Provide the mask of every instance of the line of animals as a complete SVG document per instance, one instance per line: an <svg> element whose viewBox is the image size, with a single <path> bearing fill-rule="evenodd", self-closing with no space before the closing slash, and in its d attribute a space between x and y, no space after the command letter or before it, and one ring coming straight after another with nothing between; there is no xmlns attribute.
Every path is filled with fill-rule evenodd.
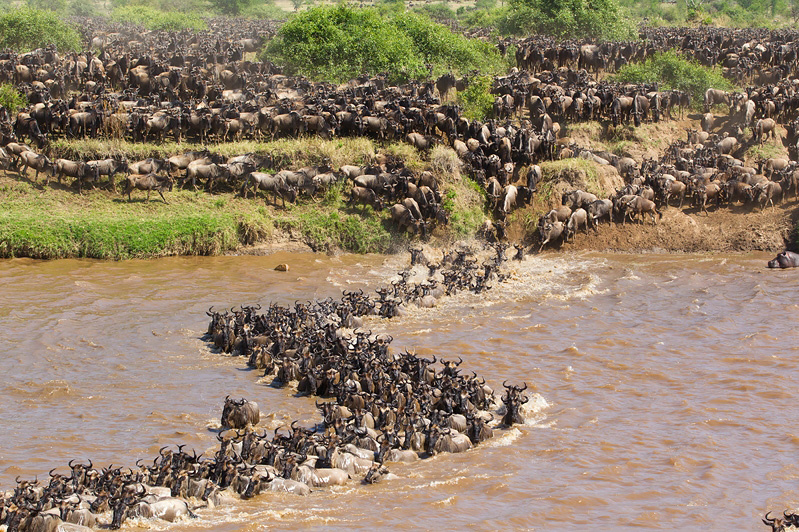
<svg viewBox="0 0 799 532"><path fill-rule="evenodd" d="M237 496L245 499L270 491L307 496L314 489L343 484L355 477L370 485L393 477L386 465L393 462L411 462L443 452L463 452L492 437L495 429L523 423L526 386L506 385L500 409L494 391L475 375L461 374L462 360L425 359L407 351L395 353L390 350L392 336L357 330L365 316L397 317L413 306L434 306L437 299L461 290L482 292L505 279L506 245L496 245L480 264L478 252L462 248L444 254L435 264L419 249L412 249L411 263L389 287L376 289L377 297L346 290L338 301L331 298L286 306L244 306L221 312L211 311L207 337L220 351L247 358L248 366L263 370L277 388L295 384L299 394L318 397L316 404L323 417L319 425L305 429L294 422L269 434L258 427L261 411L255 401L224 399L218 448L206 458L180 445L175 449L164 446L150 464L139 459L135 468L105 467L70 461L68 475L51 470L48 482L18 479L16 488L0 493L0 521L11 532L85 532L94 528L118 529L130 518L157 518L168 521L195 516L194 510L229 503ZM411 282L414 270L427 269L424 282Z"/></svg>
<svg viewBox="0 0 799 532"><path fill-rule="evenodd" d="M660 160L646 159L639 166L634 160L599 151L581 150L579 156L607 165L613 165L625 178L626 184L607 199L600 199L596 195L580 190L568 191L561 196L561 206L541 216L538 224L541 246L571 239L581 227L586 233L591 229L598 232L598 224L603 221L624 223L638 219L642 224L647 216L655 224L662 216L662 209L675 202L680 210L688 198L697 214L708 214L708 206L737 205L751 209L779 205L793 192L794 201L799 200L799 163L782 158L760 160L757 168L748 166L741 160L720 151L711 141L705 145L679 141L670 146Z"/></svg>

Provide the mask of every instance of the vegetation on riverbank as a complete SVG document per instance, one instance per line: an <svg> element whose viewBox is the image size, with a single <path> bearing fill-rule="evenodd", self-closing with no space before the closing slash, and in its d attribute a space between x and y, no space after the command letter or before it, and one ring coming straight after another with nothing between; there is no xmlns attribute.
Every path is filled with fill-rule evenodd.
<svg viewBox="0 0 799 532"><path fill-rule="evenodd" d="M38 48L43 48L54 44L60 52L75 51L80 50L80 37L73 27L63 21L53 12L32 8L18 8L6 12L0 15L0 48L8 48L20 52L26 52Z"/></svg>
<svg viewBox="0 0 799 532"><path fill-rule="evenodd" d="M493 74L505 69L497 48L490 43L464 37L420 14L403 12L383 14L376 9L361 9L340 4L335 6L316 7L297 15L283 25L274 39L269 42L260 55L262 59L267 59L287 68L287 73L307 76L312 79L342 82L359 76L386 73L391 82L401 82L413 79L424 79L429 76L452 72L463 74L474 69Z"/></svg>
<svg viewBox="0 0 799 532"><path fill-rule="evenodd" d="M375 212L369 207L347 206L347 183L339 184L314 199L307 198L285 208L275 207L260 192L257 199L240 197L239 190L210 194L204 191L178 190L164 193L170 204L164 204L156 192L146 204L143 192L133 191L131 201L102 187L86 191L82 197L73 187L53 181L45 189L41 175L37 184L32 182L33 171L24 177L12 170L0 175L0 257L24 256L38 258L84 257L110 259L175 255L213 255L232 251L244 246L287 239L301 241L316 251L341 250L360 253L383 252L407 245L408 237L396 232L387 211ZM457 156L448 148L438 147L427 157L406 144L375 145L371 140L362 138L325 141L315 137L262 143L251 142L219 144L212 149L226 156L252 152L272 155L277 168L293 168L319 164L326 157L336 169L345 164L364 164L376 160L381 154L399 159L416 171L430 169L439 177L446 198L442 205L451 215L451 226L436 230L434 238L447 240L473 234L485 218L483 198L472 183L460 177ZM54 157L94 158L111 155L127 156L131 161L150 156L163 157L200 147L189 144L135 144L122 141L60 140L53 143Z"/></svg>
<svg viewBox="0 0 799 532"><path fill-rule="evenodd" d="M642 63L631 63L624 66L613 78L618 81L629 83L659 83L659 90L675 89L690 93L695 106L699 106L703 101L705 91L710 88L729 90L733 88L732 83L724 77L720 67L705 67L697 62L686 58L676 50L671 50L664 52L659 52Z"/></svg>

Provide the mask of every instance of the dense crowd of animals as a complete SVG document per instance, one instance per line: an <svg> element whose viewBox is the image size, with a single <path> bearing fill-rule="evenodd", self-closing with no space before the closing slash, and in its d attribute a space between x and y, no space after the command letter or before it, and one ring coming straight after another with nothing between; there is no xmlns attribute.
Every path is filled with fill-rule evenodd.
<svg viewBox="0 0 799 532"><path fill-rule="evenodd" d="M401 140L426 153L438 145L450 146L462 161L464 172L483 187L496 223L489 223L495 239L502 240L507 214L531 201L542 176L539 161L578 157L616 168L626 185L607 199L577 189L563 194L560 206L539 218L539 249L593 228L602 221L658 220L665 205L691 203L699 214L712 206L742 204L763 209L799 193L799 97L797 93L797 34L796 30L641 28L641 41L596 43L586 40L564 41L539 36L498 42L500 52L513 53L518 67L493 81L493 119L469 121L450 97L452 89L463 90L471 80L447 74L433 80L391 86L384 76L362 77L340 85L287 76L272 62L247 59L278 30L279 23L209 21L210 31L194 33L143 32L136 28L94 19L81 21L87 51L63 54L51 47L22 54L0 53L0 81L11 82L26 95L31 105L14 116L0 108L0 164L26 175L29 169L60 181L71 178L79 193L104 179L116 191L115 175L124 174L123 195L139 190L163 195L175 186L238 191L244 197L262 192L277 205L348 181L350 205L387 209L398 229L425 236L435 224L448 223L437 179L429 172L413 173L395 159L333 169L325 162L297 170L259 153L223 158L207 149L133 162L115 157L87 161L59 158L52 150L53 138L124 138L133 142L194 141L202 144L245 139L370 136L379 142ZM464 289L480 292L502 274L503 247L498 247L497 259L479 264L464 251L433 264L414 251L413 262L423 261L431 274L425 283L409 283L409 273L374 297L348 292L340 299L268 308L263 315L254 306L212 314L209 336L220 350L247 357L248 364L273 376L275 386L298 381L298 391L332 400L319 405L325 419L321 431L292 426L288 434L263 435L252 429L260 412L253 402L226 399L219 450L209 459L164 448L152 464L125 471L70 463L70 476L52 473L48 486L21 480L13 493L2 494L0 518L12 530L49 530L69 524L93 526L100 512L111 511L110 527L118 527L130 516L191 516L188 498L219 504L226 488L246 498L267 490L301 493L363 473L368 483L388 475L384 464L442 451L464 450L490 434L491 391L475 377L459 375L459 363L433 360L389 352L390 337L359 332L342 337L340 328L358 328L364 315L397 316L410 304L429 306L442 294ZM703 99L705 113L698 129L690 130L686 141L672 144L658 160L637 160L583 148L560 137L570 124L595 119L612 128L673 119L692 104L688 94L651 85L620 84L598 76L674 48L706 65L721 65L724 75L746 90L728 92L709 88ZM747 148L777 135L784 126L789 157L762 160L753 168L742 160ZM506 386L506 425L520 421L523 387ZM764 522L776 531L794 523L793 513L780 518L765 517ZM710 113L721 106L728 110L726 118ZM517 245L516 259L524 256L525 248Z"/></svg>
<svg viewBox="0 0 799 532"><path fill-rule="evenodd" d="M89 161L50 158L50 141L57 137L124 137L136 142L190 139L204 144L245 138L266 139L312 135L323 137L370 136L380 141L403 140L426 152L438 144L451 146L462 161L465 172L486 190L500 230L508 213L531 200L542 176L537 161L581 155L598 162L615 160L565 143L559 136L570 123L596 119L614 126L672 119L674 112L683 115L691 100L685 92L660 90L656 85L627 85L594 77L596 73L648 58L656 51L676 48L706 64L721 64L728 78L758 84L735 94L710 88L703 99L707 111L723 103L731 109L725 139L712 135L718 119L708 112L700 130L688 134L691 145L713 146L722 154L737 153L744 145L743 132L749 128L755 141L776 135L778 123L785 125L790 155L797 158L799 96L791 76L796 70L796 31L663 28L642 28L641 41L594 44L588 41L559 41L539 36L498 43L504 54L513 48L518 67L493 81L494 118L484 122L465 118L460 107L447 98L453 89L462 90L470 81L447 74L435 80L391 86L383 76L364 77L339 85L286 76L271 62L244 59L277 31L279 23L209 21L210 31L195 33L142 32L138 29L92 18L82 23L87 52L62 54L51 47L22 54L0 53L0 80L10 81L27 94L32 106L13 117L0 108L1 160L61 178L72 177L79 190L107 175L112 187L115 173L126 172L123 193L155 190L162 196L176 184L195 187L200 179L208 191L225 186L244 195L261 190L283 203L332 185L346 177L352 181L351 203L389 209L398 228L425 235L428 223L447 223L437 189L401 168L373 165L350 170L324 167L289 169L254 154L225 160L207 150L178 154L166 161L151 159L134 163L112 158ZM688 195L702 194L681 175L667 170L661 173L686 184ZM658 177L644 176L642 184L664 194ZM714 183L704 183L709 201L715 199ZM780 195L772 190L766 192L767 203ZM21 143L25 139L38 146L36 151ZM649 207L637 199L635 209Z"/></svg>
<svg viewBox="0 0 799 532"><path fill-rule="evenodd" d="M139 459L135 468L97 468L91 463L69 462L70 474L50 472L48 483L18 479L15 490L0 493L0 521L9 532L82 531L95 527L119 529L127 519L156 517L170 522L182 517L195 517L193 509L223 504L235 495L246 499L268 491L307 495L314 489L347 483L354 477L369 485L391 477L387 463L413 461L440 453L463 452L492 437L495 428L524 423L523 405L528 401L524 386L505 384L499 409L496 394L475 374L461 374L462 360L426 359L409 352L391 352L392 337L386 334L375 335L358 329L365 316L395 317L414 306L431 307L443 296L464 290L480 293L505 279L505 245L496 245L488 255L462 248L444 254L436 263L428 259L421 249L412 249L411 263L390 286L376 289L376 296L346 290L338 301L331 298L286 306L247 306L220 312L209 310L208 338L220 351L247 358L248 366L264 371L276 387L295 385L300 394L318 397L316 404L323 417L318 427L302 428L296 422L271 434L257 428L261 412L256 402L225 398L217 451L205 458L181 447L161 449L151 465ZM412 282L421 269L424 281Z"/></svg>

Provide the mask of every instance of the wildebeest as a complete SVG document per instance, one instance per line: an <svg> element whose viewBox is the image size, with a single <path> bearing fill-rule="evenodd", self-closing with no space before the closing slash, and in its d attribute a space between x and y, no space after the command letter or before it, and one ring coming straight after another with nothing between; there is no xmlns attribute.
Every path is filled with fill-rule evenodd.
<svg viewBox="0 0 799 532"><path fill-rule="evenodd" d="M114 190L116 190L113 176L117 173L125 172L128 170L127 159L125 158L118 159L114 158L106 158L108 159L87 161L86 166L87 172L91 174L95 182L99 182L100 175L108 175L108 185Z"/></svg>
<svg viewBox="0 0 799 532"><path fill-rule="evenodd" d="M416 219L408 209L403 204L396 204L391 207L390 212L392 220L397 226L397 227L400 232L409 231L415 235L422 232L424 237L425 225L421 220Z"/></svg>
<svg viewBox="0 0 799 532"><path fill-rule="evenodd" d="M36 170L34 181L37 180L40 172L48 172L52 175L54 168L53 164L45 155L36 153L32 151L22 151L19 155L22 166L20 173L25 176L28 167L32 168Z"/></svg>
<svg viewBox="0 0 799 532"><path fill-rule="evenodd" d="M147 192L146 202L149 202L150 193L154 190L158 192L165 204L167 203L162 191L167 190L171 191L173 187L173 179L169 176L160 176L151 172L150 174L134 174L128 175L125 179L125 187L122 194L127 194L130 202L131 198L131 193L133 189L143 190Z"/></svg>
<svg viewBox="0 0 799 532"><path fill-rule="evenodd" d="M221 419L221 424L223 428L230 428L239 429L244 428L248 425L256 425L260 420L260 412L257 403L243 399L237 401L232 399L228 396L226 397Z"/></svg>
<svg viewBox="0 0 799 532"><path fill-rule="evenodd" d="M258 191L272 192L273 196L273 204L277 206L277 197L281 197L282 205L284 208L287 196L290 202L296 201L297 195L297 189L287 185L283 178L269 174L260 172L252 172L242 186L240 194L246 198L249 188L252 187L254 196L257 196Z"/></svg>
<svg viewBox="0 0 799 532"><path fill-rule="evenodd" d="M546 220L545 223L539 227L539 231L542 242L539 248L539 253L547 243L557 241L565 235L565 225L559 221L551 222Z"/></svg>
<svg viewBox="0 0 799 532"><path fill-rule="evenodd" d="M661 219L662 213L657 208L656 204L652 201L640 196L636 196L625 203L625 219L628 213L631 213L631 219L635 216L639 216L642 223L645 215L649 214L652 220L653 224L656 224L656 216Z"/></svg>

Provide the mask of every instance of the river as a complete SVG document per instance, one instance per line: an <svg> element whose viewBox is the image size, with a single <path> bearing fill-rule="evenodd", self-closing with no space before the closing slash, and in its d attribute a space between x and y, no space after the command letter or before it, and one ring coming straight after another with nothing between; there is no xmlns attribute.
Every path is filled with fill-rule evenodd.
<svg viewBox="0 0 799 532"><path fill-rule="evenodd" d="M270 494L211 510L199 510L202 519L173 524L149 523L153 529L225 531L312 528L332 530L385 529L557 529L606 530L633 527L652 529L758 529L765 509L795 508L799 502L799 431L790 424L799 414L795 392L799 376L799 335L796 296L799 280L795 271L766 271L767 255L620 255L586 253L545 255L510 264L512 279L483 295L460 294L433 308L389 321L370 319L366 327L394 335L393 347L464 360L462 368L479 373L497 390L504 380L529 383L535 411L525 425L506 430L471 451L389 468L400 477L371 487L357 484L317 491L307 498ZM125 262L12 260L0 262L0 346L4 376L0 386L0 488L11 488L16 476L45 478L53 466L66 473L68 460L92 458L95 466L133 465L138 458L152 459L163 445L185 443L201 452L212 449L225 395L250 398L261 404L263 426L272 429L296 419L309 425L320 420L309 398L294 398L289 390L270 388L244 361L212 353L200 338L207 326L207 307L339 296L340 290L383 286L409 261L407 256L279 254L266 257L195 257ZM282 261L291 265L289 273L272 271Z"/></svg>

